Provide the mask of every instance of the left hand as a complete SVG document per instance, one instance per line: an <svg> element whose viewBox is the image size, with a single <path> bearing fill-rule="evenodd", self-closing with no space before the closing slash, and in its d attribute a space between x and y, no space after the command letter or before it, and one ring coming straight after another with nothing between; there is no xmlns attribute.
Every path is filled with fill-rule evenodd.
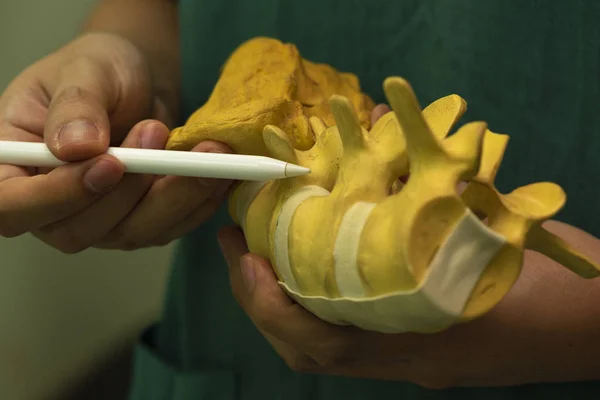
<svg viewBox="0 0 600 400"><path fill-rule="evenodd" d="M598 364L600 353L597 336L600 331L599 314L600 285L596 281L583 280L563 267L535 253L527 253L523 271L517 283L497 307L479 319L455 326L436 334L420 334L416 333L388 334L366 331L353 327L332 325L321 320L293 301L280 287L268 261L249 253L242 232L235 227L226 227L219 233L219 241L229 269L231 287L235 298L259 330L293 371L388 380L409 381L425 387L437 389L460 386L503 386L529 383L600 379Z"/></svg>

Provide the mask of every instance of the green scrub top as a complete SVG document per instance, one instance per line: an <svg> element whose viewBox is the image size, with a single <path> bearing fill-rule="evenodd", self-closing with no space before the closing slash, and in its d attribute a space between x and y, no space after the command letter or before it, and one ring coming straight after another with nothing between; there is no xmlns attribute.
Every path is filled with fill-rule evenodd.
<svg viewBox="0 0 600 400"><path fill-rule="evenodd" d="M600 91L600 1L558 0L533 1L515 0L289 0L180 0L184 118L206 102L226 58L241 42L256 36L268 36L295 43L306 58L358 74L364 90L379 102L385 102L381 83L387 76L398 75L409 80L423 106L440 97L455 92L467 100L469 109L462 121L485 120L493 131L512 135L497 183L502 192L535 181L555 181L568 192L568 203L558 218L600 237L600 214L597 209L600 190L593 184L600 172L600 114L597 110ZM231 296L226 265L215 240L218 228L231 222L224 206L211 220L180 241L176 251L162 319L144 333L137 348L134 382L130 399L143 400L241 399L245 400L298 399L534 399L600 398L600 383L543 384L504 388L463 388L447 390L428 390L409 383L314 375L292 372L266 342Z"/></svg>

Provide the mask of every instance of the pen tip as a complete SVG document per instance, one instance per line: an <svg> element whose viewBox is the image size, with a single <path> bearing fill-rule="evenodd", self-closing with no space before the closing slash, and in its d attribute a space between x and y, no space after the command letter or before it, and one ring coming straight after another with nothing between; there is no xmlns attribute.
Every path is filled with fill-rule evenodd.
<svg viewBox="0 0 600 400"><path fill-rule="evenodd" d="M312 171L308 168L304 167L293 164L287 163L286 165L285 172L285 176L289 178L291 177L295 177L305 175L310 173Z"/></svg>

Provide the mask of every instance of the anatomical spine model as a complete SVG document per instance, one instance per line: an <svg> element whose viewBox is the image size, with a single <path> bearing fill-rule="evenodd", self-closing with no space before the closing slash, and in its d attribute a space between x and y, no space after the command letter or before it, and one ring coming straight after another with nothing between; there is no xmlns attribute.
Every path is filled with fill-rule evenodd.
<svg viewBox="0 0 600 400"><path fill-rule="evenodd" d="M250 251L270 260L283 289L302 306L325 321L383 332L434 332L480 316L497 304L514 284L520 272L525 247L544 253L585 278L600 276L600 268L540 225L560 211L567 197L558 185L544 182L521 187L504 196L495 189L494 182L509 136L492 133L482 121L465 124L449 137L450 130L467 109L463 99L455 95L443 97L421 110L410 86L401 78L387 78L383 87L392 110L370 127L367 118L373 103L361 93L356 80L346 73L345 78L329 67L312 64L299 74L298 66L309 62L300 59L294 47L263 37L242 45L230 60L251 47L257 63L227 65L209 102L172 134L172 148L190 148L200 140L211 139L235 145L238 153L265 155L311 168L310 175L267 182L240 182L231 193L230 214L243 229ZM244 91L249 110L228 113L226 103L217 100ZM269 71L270 62L281 63L281 53L294 55L287 75ZM319 111L302 106L302 93L319 93L311 98ZM217 131L211 121L230 120L227 131ZM310 76L317 71L328 71L319 81ZM253 84L243 90L235 76ZM456 192L460 181L468 182L463 193ZM316 82L310 90L300 86ZM339 82L350 82L342 91ZM230 90L218 90L229 85Z"/></svg>

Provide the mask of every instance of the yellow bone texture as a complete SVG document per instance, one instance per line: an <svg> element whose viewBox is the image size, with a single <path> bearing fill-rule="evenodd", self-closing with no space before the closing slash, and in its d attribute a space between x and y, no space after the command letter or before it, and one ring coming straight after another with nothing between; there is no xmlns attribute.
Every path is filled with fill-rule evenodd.
<svg viewBox="0 0 600 400"><path fill-rule="evenodd" d="M308 150L314 143L314 137L308 122L309 117L320 117L328 127L335 123L329 109L329 97L335 94L346 96L357 110L362 126L369 128L370 122L369 115L374 105L371 99L361 92L357 77L349 73L341 73L327 65L314 63L303 59L294 45L286 44L274 39L259 37L245 42L233 53L225 64L220 78L207 102L189 117L185 125L172 131L166 148L176 150L189 150L201 141L216 138L230 145L235 152L250 154L265 154L266 150L262 138L263 127L269 124L276 125L285 131L296 148Z"/></svg>
<svg viewBox="0 0 600 400"><path fill-rule="evenodd" d="M392 111L383 116L371 129L368 124L367 100L359 91L344 92L343 85L327 93L329 106L325 107L319 96L319 114L304 109L292 123L272 113L248 130L244 122L231 122L227 130L204 131L202 138L223 141L241 153L265 155L308 167L312 172L306 176L267 182L242 182L234 188L229 203L231 216L243 227L250 251L270 260L282 288L301 305L325 321L383 332L435 332L482 315L496 305L513 286L522 268L524 250L528 248L543 253L583 277L590 278L600 275L600 267L542 228L542 223L555 215L564 205L567 197L559 186L548 182L535 183L501 195L493 185L509 136L491 132L483 122L467 123L451 134L452 128L466 110L466 102L458 95L446 96L421 109L409 84L401 78L386 78L384 89ZM255 65L234 64L240 71L230 71L222 77L256 75ZM252 93L267 93L272 81L268 74L252 84ZM227 107L238 112L238 104L222 104L215 115L227 120ZM280 60L281 54L265 53L262 65L270 65L269 59ZM264 104L265 94L245 99L247 103ZM189 149L198 138L191 122ZM273 102L289 101L285 94L268 98ZM456 188L462 180L468 183L463 193ZM296 86L296 93L316 93ZM271 71L276 80L281 77L278 71ZM220 81L216 90L229 85ZM339 74L329 78L339 83ZM317 87L329 86L323 80ZM322 65L321 70L334 71Z"/></svg>

